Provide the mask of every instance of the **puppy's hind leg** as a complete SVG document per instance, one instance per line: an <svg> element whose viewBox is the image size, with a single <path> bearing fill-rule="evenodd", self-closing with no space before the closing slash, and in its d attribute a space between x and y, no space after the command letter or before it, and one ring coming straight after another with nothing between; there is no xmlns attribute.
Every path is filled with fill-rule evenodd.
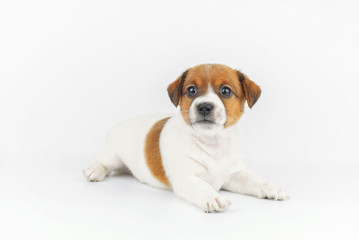
<svg viewBox="0 0 359 240"><path fill-rule="evenodd" d="M104 180L104 178L114 170L125 168L125 166L123 162L114 152L104 150L95 155L95 161L89 166L83 170L83 173L88 180L90 181L94 181L95 182Z"/></svg>

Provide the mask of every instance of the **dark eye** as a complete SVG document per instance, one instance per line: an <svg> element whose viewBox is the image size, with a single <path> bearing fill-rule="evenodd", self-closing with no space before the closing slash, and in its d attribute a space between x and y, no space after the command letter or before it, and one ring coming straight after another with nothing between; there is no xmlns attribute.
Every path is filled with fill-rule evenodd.
<svg viewBox="0 0 359 240"><path fill-rule="evenodd" d="M232 96L232 92L230 88L226 86L223 86L220 90L221 95L227 98L231 97Z"/></svg>
<svg viewBox="0 0 359 240"><path fill-rule="evenodd" d="M189 97L193 97L192 96L196 95L197 91L197 88L195 86L191 86L190 87L189 86L187 90L187 94Z"/></svg>

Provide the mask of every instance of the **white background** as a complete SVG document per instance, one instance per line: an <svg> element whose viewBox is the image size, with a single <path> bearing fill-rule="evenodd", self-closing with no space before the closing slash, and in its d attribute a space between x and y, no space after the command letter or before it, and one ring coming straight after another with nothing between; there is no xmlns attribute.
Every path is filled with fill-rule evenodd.
<svg viewBox="0 0 359 240"><path fill-rule="evenodd" d="M7 1L1 0L0 8L0 239L7 239L274 239L327 239L331 237L346 239L358 239L359 189L358 123L359 55L359 4L355 1L151 1ZM251 110L247 109L238 126L241 132L245 159L251 169L285 188L293 198L289 201L277 202L223 192L234 203L226 212L218 214L205 214L166 191L151 188L128 176L114 176L101 183L88 183L80 172L104 143L107 132L117 122L130 116L155 112L176 112L167 95L166 87L189 67L203 63L221 63L241 70L262 87L262 96Z"/></svg>

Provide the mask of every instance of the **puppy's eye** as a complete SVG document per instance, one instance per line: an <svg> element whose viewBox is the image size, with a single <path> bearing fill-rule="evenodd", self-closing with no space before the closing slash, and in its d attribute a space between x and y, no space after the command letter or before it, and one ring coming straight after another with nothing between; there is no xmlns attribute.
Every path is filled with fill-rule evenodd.
<svg viewBox="0 0 359 240"><path fill-rule="evenodd" d="M187 91L187 95L190 97L194 97L192 96L196 95L197 91L197 88L194 86L190 86L191 87L188 87Z"/></svg>
<svg viewBox="0 0 359 240"><path fill-rule="evenodd" d="M232 96L232 92L230 88L226 86L223 86L220 90L221 95L224 97L228 98Z"/></svg>

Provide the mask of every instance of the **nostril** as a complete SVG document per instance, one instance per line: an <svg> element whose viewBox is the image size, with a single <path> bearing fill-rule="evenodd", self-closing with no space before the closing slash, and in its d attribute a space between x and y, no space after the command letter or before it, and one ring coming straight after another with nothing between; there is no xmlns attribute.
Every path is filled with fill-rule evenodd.
<svg viewBox="0 0 359 240"><path fill-rule="evenodd" d="M198 112L202 115L204 115L204 116L209 114L213 109L213 105L209 103L202 103L198 105L197 108Z"/></svg>

